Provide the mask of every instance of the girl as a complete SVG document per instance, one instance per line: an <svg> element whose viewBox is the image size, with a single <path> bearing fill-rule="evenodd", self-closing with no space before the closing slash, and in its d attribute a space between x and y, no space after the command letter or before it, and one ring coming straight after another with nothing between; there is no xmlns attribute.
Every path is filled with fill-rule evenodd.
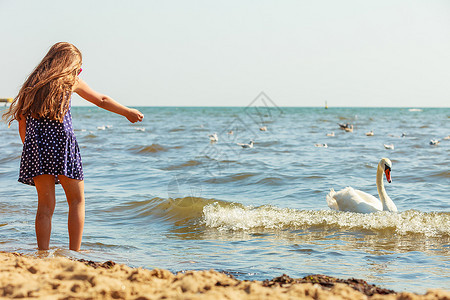
<svg viewBox="0 0 450 300"><path fill-rule="evenodd" d="M134 123L143 119L143 114L137 110L128 108L118 103L108 96L99 93L93 90L82 80L77 76L81 73L82 57L81 52L72 44L64 42L54 44L47 54L29 76L19 91L8 111L2 117L9 125L16 119L19 123L19 133L24 146L21 159L19 181L36 187L38 198L38 205L35 222L35 226L38 249L43 250L49 249L52 216L55 208L55 184L61 183L65 193L69 207L68 223L69 239L69 248L76 251L80 250L85 216L85 206L83 172L81 158L78 145L74 134L70 109L71 103L71 93L76 93L88 101L102 108L126 117L130 122Z"/></svg>

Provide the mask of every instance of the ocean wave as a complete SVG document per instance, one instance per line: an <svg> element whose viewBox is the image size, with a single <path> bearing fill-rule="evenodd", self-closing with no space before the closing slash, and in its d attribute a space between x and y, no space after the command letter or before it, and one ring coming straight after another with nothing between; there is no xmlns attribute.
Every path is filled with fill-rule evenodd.
<svg viewBox="0 0 450 300"><path fill-rule="evenodd" d="M255 173L241 172L243 173L239 173L226 176L222 177L216 177L206 180L205 181L205 182L212 183L224 183L237 182L244 181L258 175L259 174Z"/></svg>
<svg viewBox="0 0 450 300"><path fill-rule="evenodd" d="M257 142L259 148L260 147L268 147L276 145L279 145L280 143L280 142L276 140L271 140L273 141L261 141Z"/></svg>
<svg viewBox="0 0 450 300"><path fill-rule="evenodd" d="M183 131L187 130L183 127L177 127L179 128L174 128L169 130L169 132L172 132L170 133L175 132Z"/></svg>
<svg viewBox="0 0 450 300"><path fill-rule="evenodd" d="M266 177L261 179L255 184L257 184L273 186L281 186L283 182L283 181L281 178L277 177Z"/></svg>
<svg viewBox="0 0 450 300"><path fill-rule="evenodd" d="M450 171L440 171L442 172L438 172L430 175L430 177L435 177L450 178Z"/></svg>
<svg viewBox="0 0 450 300"><path fill-rule="evenodd" d="M392 233L403 235L412 234L421 234L427 236L450 236L450 213L436 212L426 213L414 210L410 210L400 213L381 212L373 214L361 214L349 212L338 212L330 210L321 210L317 211L309 210L301 210L286 208L279 208L271 206L252 207L234 206L222 206L218 204L211 204L203 207L203 219L204 223L207 227L233 231L261 229L271 230L275 229L280 230L295 230L313 228L327 230L331 229L340 230L350 230Z"/></svg>
<svg viewBox="0 0 450 300"><path fill-rule="evenodd" d="M202 162L197 160L189 160L189 161L181 163L181 164L172 165L165 168L163 169L171 171L174 170L178 170L186 168L194 167L202 164Z"/></svg>
<svg viewBox="0 0 450 300"><path fill-rule="evenodd" d="M95 134L90 132L90 133L84 136L84 138L89 139L93 139L97 138L97 134L96 136Z"/></svg>
<svg viewBox="0 0 450 300"><path fill-rule="evenodd" d="M215 229L221 231L227 231L260 232L276 230L289 230L293 231L304 230L310 230L327 232L332 231L351 231L371 234L398 235L403 236L416 234L428 237L450 237L450 212L425 212L410 210L399 213L383 212L368 214L363 214L348 212L338 212L331 210L301 210L289 208L280 208L268 205L257 207L243 205L239 203L199 197L190 197L172 198L165 199L157 197L143 201L134 201L112 208L111 212L119 213L122 218L124 214L129 214L137 222L141 221L148 222L149 218L167 222L176 226L203 226L207 229Z"/></svg>
<svg viewBox="0 0 450 300"><path fill-rule="evenodd" d="M158 144L151 144L153 145L145 146L136 146L131 148L130 150L136 153L141 154L146 154L153 153L164 152L168 150L169 149Z"/></svg>
<svg viewBox="0 0 450 300"><path fill-rule="evenodd" d="M136 222L142 222L147 223L151 219L156 219L162 221L167 221L177 226L195 223L197 220L201 219L204 207L214 203L224 206L230 205L228 202L215 199L208 199L200 197L189 197L173 198L161 198L157 197L142 201L131 201L111 208L108 212L117 214L119 218L123 218L123 215L126 214Z"/></svg>
<svg viewBox="0 0 450 300"><path fill-rule="evenodd" d="M13 153L5 155L5 156L0 158L0 163L4 164L5 163L13 161L20 160L21 156L21 152L17 153Z"/></svg>

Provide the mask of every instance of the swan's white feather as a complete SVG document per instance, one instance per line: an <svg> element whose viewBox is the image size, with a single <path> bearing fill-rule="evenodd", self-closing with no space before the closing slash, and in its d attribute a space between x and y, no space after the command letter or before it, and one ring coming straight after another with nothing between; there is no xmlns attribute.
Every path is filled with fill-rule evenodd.
<svg viewBox="0 0 450 300"><path fill-rule="evenodd" d="M380 211L384 210L383 209L382 203L375 197L362 191L354 189L351 187L347 187L336 193L332 188L326 198L328 206L332 209L340 211L348 211L366 213L370 213Z"/></svg>

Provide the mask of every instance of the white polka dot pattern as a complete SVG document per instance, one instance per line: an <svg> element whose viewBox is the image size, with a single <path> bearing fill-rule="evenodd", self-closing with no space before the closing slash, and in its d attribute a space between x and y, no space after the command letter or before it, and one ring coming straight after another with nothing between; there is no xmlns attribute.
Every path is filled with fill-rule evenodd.
<svg viewBox="0 0 450 300"><path fill-rule="evenodd" d="M83 180L82 161L77 141L73 130L71 113L69 109L64 118L63 122L43 118L38 120L28 115L26 122L26 133L21 160L20 169L19 182L31 185L34 185L33 177L45 174L55 175L55 183L59 183L58 175L63 175L74 179Z"/></svg>

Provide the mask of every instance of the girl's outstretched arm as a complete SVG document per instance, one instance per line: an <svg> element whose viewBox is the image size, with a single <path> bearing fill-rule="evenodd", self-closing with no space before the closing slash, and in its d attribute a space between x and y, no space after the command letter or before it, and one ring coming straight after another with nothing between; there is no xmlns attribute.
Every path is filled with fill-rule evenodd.
<svg viewBox="0 0 450 300"><path fill-rule="evenodd" d="M126 117L130 122L134 123L140 121L145 117L139 110L129 108L117 102L110 97L106 95L98 93L88 86L86 82L79 78L77 78L77 82L74 86L74 92L81 96L83 98L99 107Z"/></svg>

